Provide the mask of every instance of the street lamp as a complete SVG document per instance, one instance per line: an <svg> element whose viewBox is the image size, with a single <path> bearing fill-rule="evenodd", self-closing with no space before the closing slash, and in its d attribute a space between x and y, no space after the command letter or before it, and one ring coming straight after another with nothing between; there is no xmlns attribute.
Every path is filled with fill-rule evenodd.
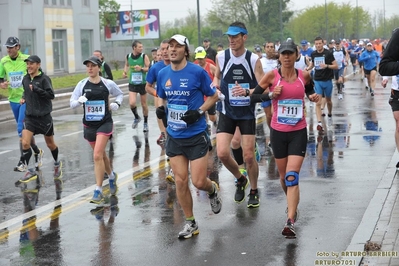
<svg viewBox="0 0 399 266"><path fill-rule="evenodd" d="M198 35L198 45L199 47L201 45L200 40L201 42L201 38L200 23L200 13L199 0L197 0L197 19Z"/></svg>
<svg viewBox="0 0 399 266"><path fill-rule="evenodd" d="M325 0L325 11L326 23L325 21L326 25L326 41L328 38L328 20L327 5L327 0Z"/></svg>

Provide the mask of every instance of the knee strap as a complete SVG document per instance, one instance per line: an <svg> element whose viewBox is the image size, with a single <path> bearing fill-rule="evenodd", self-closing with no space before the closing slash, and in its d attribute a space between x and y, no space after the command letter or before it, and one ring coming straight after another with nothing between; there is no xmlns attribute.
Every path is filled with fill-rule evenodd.
<svg viewBox="0 0 399 266"><path fill-rule="evenodd" d="M299 174L297 172L291 171L289 172L287 172L285 176L285 183L287 187L297 186L299 183ZM294 180L289 181L288 178L288 177L292 176L294 177Z"/></svg>

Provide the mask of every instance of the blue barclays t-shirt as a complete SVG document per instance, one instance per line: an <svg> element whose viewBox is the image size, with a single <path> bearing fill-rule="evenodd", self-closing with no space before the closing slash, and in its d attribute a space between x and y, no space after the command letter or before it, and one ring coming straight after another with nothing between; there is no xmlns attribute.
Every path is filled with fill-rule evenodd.
<svg viewBox="0 0 399 266"><path fill-rule="evenodd" d="M206 71L201 67L190 62L187 62L187 64L183 69L176 71L172 70L171 65L167 66L160 70L158 74L157 89L158 98L159 97L167 100L167 133L174 138L190 138L205 131L207 127L205 117L201 116L199 120L193 124L187 125L184 121L180 119L187 110L198 110L204 102L204 96L212 96L216 93L216 89L210 86L212 82Z"/></svg>

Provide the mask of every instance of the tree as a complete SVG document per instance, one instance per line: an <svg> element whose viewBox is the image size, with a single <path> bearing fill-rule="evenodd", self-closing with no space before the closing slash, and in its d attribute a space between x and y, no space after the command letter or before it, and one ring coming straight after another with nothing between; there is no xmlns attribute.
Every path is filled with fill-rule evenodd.
<svg viewBox="0 0 399 266"><path fill-rule="evenodd" d="M112 27L117 25L118 12L120 8L120 4L113 0L99 0L99 9L100 25L101 27L108 26Z"/></svg>
<svg viewBox="0 0 399 266"><path fill-rule="evenodd" d="M222 1L212 0L213 7L211 11L208 13L207 20L212 29L219 29L224 31L227 29L228 25L235 21L240 21L246 24L247 29L249 32L248 38L250 43L256 43L261 44L267 40L273 40L284 38L289 36L284 36L284 27L279 27L284 25L290 18L294 12L286 10L291 0L228 0ZM282 24L280 22L280 3L281 5Z"/></svg>
<svg viewBox="0 0 399 266"><path fill-rule="evenodd" d="M314 40L315 37L320 36L328 40L333 39L345 38L354 39L362 36L362 33L368 29L370 20L370 14L361 7L356 8L349 5L348 3L339 5L331 1L327 6L323 4L308 8L291 19L287 26L287 27L293 34L294 41L298 42L303 39Z"/></svg>

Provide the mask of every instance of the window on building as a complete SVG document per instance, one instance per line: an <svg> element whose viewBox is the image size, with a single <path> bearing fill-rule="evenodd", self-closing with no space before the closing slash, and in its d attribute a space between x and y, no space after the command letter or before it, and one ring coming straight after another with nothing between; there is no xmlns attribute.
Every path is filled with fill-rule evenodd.
<svg viewBox="0 0 399 266"><path fill-rule="evenodd" d="M67 0L67 4L68 6L72 6L72 0Z"/></svg>
<svg viewBox="0 0 399 266"><path fill-rule="evenodd" d="M57 0L52 0L52 5L57 5Z"/></svg>
<svg viewBox="0 0 399 266"><path fill-rule="evenodd" d="M29 0L22 0L22 3L31 3L33 1Z"/></svg>
<svg viewBox="0 0 399 266"><path fill-rule="evenodd" d="M49 5L49 0L44 0L44 5Z"/></svg>
<svg viewBox="0 0 399 266"><path fill-rule="evenodd" d="M83 60L91 56L92 54L93 47L92 36L92 30L81 30L81 52L82 58Z"/></svg>
<svg viewBox="0 0 399 266"><path fill-rule="evenodd" d="M36 30L19 30L19 36L21 48L21 52L32 55L32 54L36 54L35 32L35 31Z"/></svg>
<svg viewBox="0 0 399 266"><path fill-rule="evenodd" d="M90 7L90 0L82 0L83 3L82 3L84 7Z"/></svg>

